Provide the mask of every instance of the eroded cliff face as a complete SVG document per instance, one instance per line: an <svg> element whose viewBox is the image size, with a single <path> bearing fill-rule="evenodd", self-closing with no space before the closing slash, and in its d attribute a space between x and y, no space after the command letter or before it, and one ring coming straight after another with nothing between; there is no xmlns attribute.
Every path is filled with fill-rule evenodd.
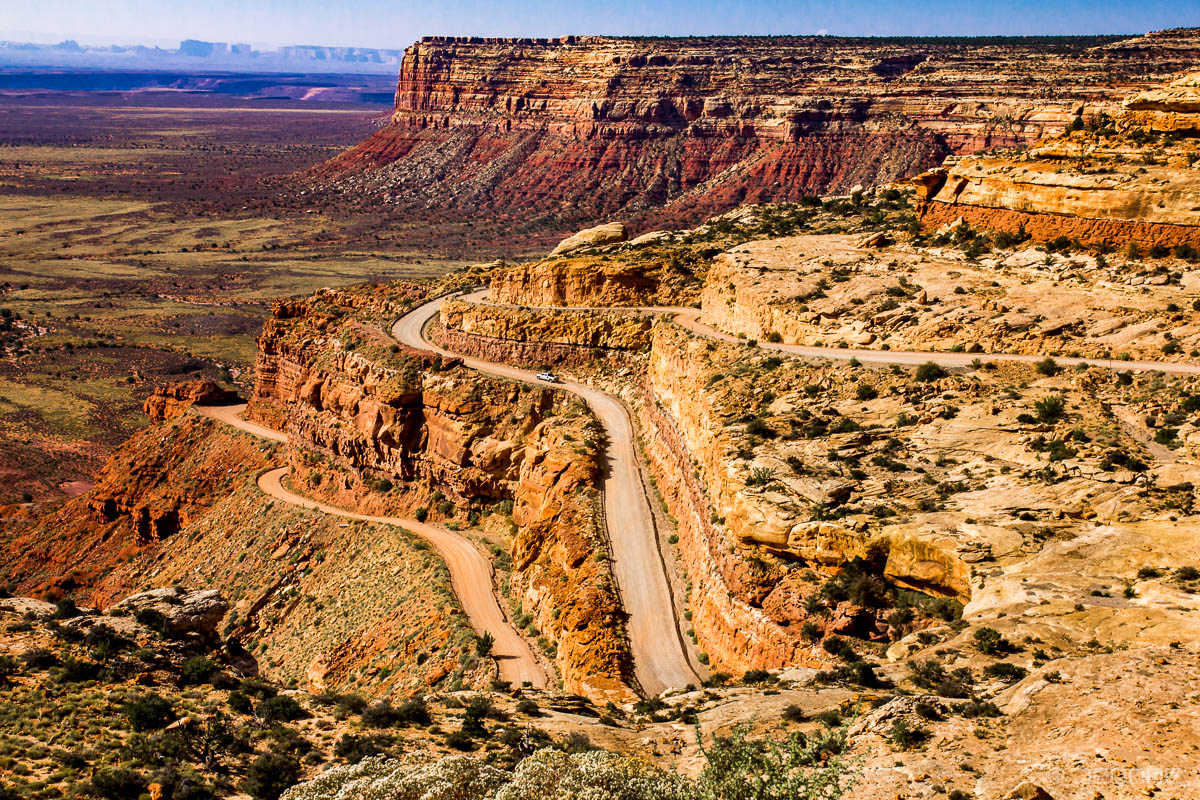
<svg viewBox="0 0 1200 800"><path fill-rule="evenodd" d="M502 577L516 616L538 638L569 690L596 696L620 696L629 662L621 637L622 615L606 560L599 523L597 437L592 419L580 402L553 390L492 380L458 366L458 361L396 346L381 332L397 309L353 313L341 294L326 292L301 303L282 306L264 328L251 416L281 424L294 451L292 480L306 494L319 495L347 507L400 516L423 516L465 528L483 524L511 559L511 577Z"/></svg>
<svg viewBox="0 0 1200 800"><path fill-rule="evenodd" d="M674 222L693 221L741 203L798 199L803 194L837 192L905 177L940 162L947 155L1000 146L1023 147L1062 130L1082 110L1113 110L1123 94L1193 65L1199 52L1193 31L1123 41L1100 37L1057 40L863 40L817 37L670 39L647 40L588 37L507 40L428 37L408 48L401 69L392 124L323 168L321 178L353 193L368 192L382 201L597 218L617 212L648 212Z"/></svg>
<svg viewBox="0 0 1200 800"><path fill-rule="evenodd" d="M543 345L565 345L566 351L581 350L581 355L589 359L604 349L639 350L650 343L651 315L634 312L574 311L570 309L534 309L458 300L445 300L442 304L442 325L446 332L460 332L467 336L501 339L505 342L536 343Z"/></svg>
<svg viewBox="0 0 1200 800"><path fill-rule="evenodd" d="M1200 75L1192 74L1164 86L1130 95L1115 118L1096 116L1071 133L1016 156L973 157L954 161L914 178L923 221L931 228L961 219L984 229L1026 234L1042 242L1061 237L1114 248L1134 243L1143 248L1200 245L1200 184L1196 164L1200 154Z"/></svg>
<svg viewBox="0 0 1200 800"><path fill-rule="evenodd" d="M589 255L547 259L494 270L490 277L490 299L496 302L541 307L564 306L637 306L671 304L666 298L676 299L680 292L670 290L669 267L653 257L639 258L642 254L639 249L631 250L623 246L619 248L607 247L603 249L624 251L613 256Z"/></svg>
<svg viewBox="0 0 1200 800"><path fill-rule="evenodd" d="M852 563L873 564L879 575L902 586L966 601L971 595L969 566L956 554L957 542L917 526L885 526L841 519L837 511L824 517L811 509L835 509L871 490L840 470L810 469L816 449L794 442L804 435L779 433L771 426L742 428L739 422L797 413L801 404L793 388L799 383L821 387L833 400L846 386L835 367L806 365L786 377L778 364L733 345L718 345L691 335L666 322L656 327L644 388L629 397L637 412L654 474L669 510L678 521L678 553L688 579L692 625L700 647L719 669L734 671L821 663L827 658L815 644L823 635L836 633L883 639L888 635L887 614L825 591L815 570L831 574ZM836 438L841 449L871 448L872 437L852 428ZM752 386L737 385L757 372L767 378ZM780 436L795 443L788 445L762 445Z"/></svg>

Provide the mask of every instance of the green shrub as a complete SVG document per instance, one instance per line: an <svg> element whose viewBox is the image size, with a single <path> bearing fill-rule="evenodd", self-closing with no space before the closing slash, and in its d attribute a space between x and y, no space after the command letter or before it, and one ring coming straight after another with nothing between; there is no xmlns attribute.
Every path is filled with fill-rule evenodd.
<svg viewBox="0 0 1200 800"><path fill-rule="evenodd" d="M755 740L749 738L744 728L737 728L729 738L717 737L709 747L702 747L707 762L694 789L685 788L676 796L707 800L838 800L853 782L847 766L837 757L845 748L844 733L834 732L822 737L807 737L797 731L781 740Z"/></svg>
<svg viewBox="0 0 1200 800"><path fill-rule="evenodd" d="M460 751L467 752L475 749L476 745L472 737L466 732L461 730L454 731L447 735L445 742L447 746Z"/></svg>
<svg viewBox="0 0 1200 800"><path fill-rule="evenodd" d="M284 791L297 782L300 775L300 764L288 756L273 754L264 754L255 759L246 770L245 777L241 784L241 789L257 800L277 800Z"/></svg>
<svg viewBox="0 0 1200 800"><path fill-rule="evenodd" d="M745 427L745 431L748 435L757 436L762 438L771 439L776 437L776 432L767 425L761 418L755 417L748 422Z"/></svg>
<svg viewBox="0 0 1200 800"><path fill-rule="evenodd" d="M143 732L162 729L175 720L176 716L172 701L153 692L148 692L138 696L123 706L122 710L134 731Z"/></svg>
<svg viewBox="0 0 1200 800"><path fill-rule="evenodd" d="M1053 253L1069 253L1075 243L1068 237L1064 235L1060 235L1046 242L1046 251Z"/></svg>
<svg viewBox="0 0 1200 800"><path fill-rule="evenodd" d="M1063 397L1055 395L1051 395L1035 401L1035 408L1038 420L1044 423L1052 423L1057 421L1063 417L1066 409L1066 403Z"/></svg>
<svg viewBox="0 0 1200 800"><path fill-rule="evenodd" d="M78 608L73 598L67 597L57 601L55 605L55 610L52 615L52 619L59 620L75 618L83 614Z"/></svg>
<svg viewBox="0 0 1200 800"><path fill-rule="evenodd" d="M305 718L308 714L300 704L292 697L285 695L278 695L261 701L258 705L257 712L266 722L290 722Z"/></svg>
<svg viewBox="0 0 1200 800"><path fill-rule="evenodd" d="M185 686L205 684L210 682L220 668L216 663L203 656L195 656L185 660L181 667L179 681L181 685Z"/></svg>
<svg viewBox="0 0 1200 800"><path fill-rule="evenodd" d="M774 676L765 670L757 669L752 669L745 672L742 679L742 683L747 685L754 684L760 684L774 681Z"/></svg>
<svg viewBox="0 0 1200 800"><path fill-rule="evenodd" d="M1035 368L1039 374L1050 377L1054 376L1060 371L1060 367L1054 359L1049 356L1035 363Z"/></svg>
<svg viewBox="0 0 1200 800"><path fill-rule="evenodd" d="M20 663L12 656L5 655L0 657L0 687L11 685L11 678L20 673L21 667Z"/></svg>
<svg viewBox="0 0 1200 800"><path fill-rule="evenodd" d="M355 764L365 758L384 754L384 748L391 744L392 738L376 734L372 735L357 735L348 733L342 735L336 743L334 749L334 754L348 763Z"/></svg>
<svg viewBox="0 0 1200 800"><path fill-rule="evenodd" d="M399 723L398 709L386 700L379 700L369 705L361 711L361 717L362 723L370 727L381 728L391 727Z"/></svg>
<svg viewBox="0 0 1200 800"><path fill-rule="evenodd" d="M396 710L396 721L401 724L410 725L408 724L424 726L431 723L431 716L425 699L421 697L413 697L404 701Z"/></svg>
<svg viewBox="0 0 1200 800"><path fill-rule="evenodd" d="M91 792L100 797L110 800L127 800L138 797L146 788L146 781L140 774L132 770L123 768L117 768L99 771L92 777L90 788Z"/></svg>
<svg viewBox="0 0 1200 800"><path fill-rule="evenodd" d="M982 653L986 655L996 655L1006 649L1007 644L1005 640L999 632L992 628L984 626L975 630L973 634L973 641L977 649Z"/></svg>
<svg viewBox="0 0 1200 800"><path fill-rule="evenodd" d="M173 765L169 765L154 772L150 778L150 782L159 784L163 798L170 800L214 800L216 793L212 786L208 785L192 768L186 766L180 767Z"/></svg>
<svg viewBox="0 0 1200 800"><path fill-rule="evenodd" d="M908 665L910 677L914 684L921 688L928 689L933 689L939 684L947 679L947 675L945 669L941 663L934 659L929 659L922 661L911 661Z"/></svg>
<svg viewBox="0 0 1200 800"><path fill-rule="evenodd" d="M1028 675L1028 671L1024 668L1007 662L998 662L988 665L984 670L984 674L989 677L999 679L1010 683L1019 681Z"/></svg>
<svg viewBox="0 0 1200 800"><path fill-rule="evenodd" d="M98 677L101 666L93 662L68 656L62 663L58 676L59 681L65 683L76 683L94 680Z"/></svg>
<svg viewBox="0 0 1200 800"><path fill-rule="evenodd" d="M247 715L253 713L253 706L252 702L248 696L239 691L234 691L229 694L228 700L228 704L231 710L238 714Z"/></svg>
<svg viewBox="0 0 1200 800"><path fill-rule="evenodd" d="M971 718L993 718L1001 716L1002 713L997 705L991 702L984 702L973 700L958 706L955 710L964 717Z"/></svg>
<svg viewBox="0 0 1200 800"><path fill-rule="evenodd" d="M752 469L746 479L746 486L764 486L770 483L774 480L774 470L767 467L761 467Z"/></svg>
<svg viewBox="0 0 1200 800"><path fill-rule="evenodd" d="M903 750L910 750L918 748L930 738L929 731L918 725L914 725L902 718L896 720L893 724L889 734L889 738L894 746Z"/></svg>
<svg viewBox="0 0 1200 800"><path fill-rule="evenodd" d="M96 624L87 629L84 639L85 645L93 649L96 655L103 659L112 653L127 649L133 646L133 642L119 634L107 624Z"/></svg>
<svg viewBox="0 0 1200 800"><path fill-rule="evenodd" d="M915 372L915 379L920 382L932 382L944 377L946 373L945 369L934 361L928 361L918 366Z"/></svg>
<svg viewBox="0 0 1200 800"><path fill-rule="evenodd" d="M1167 446L1171 446L1177 443L1178 429L1169 427L1164 427L1157 430L1153 438L1156 443Z"/></svg>
<svg viewBox="0 0 1200 800"><path fill-rule="evenodd" d="M32 648L22 653L19 657L20 662L30 669L45 669L56 666L60 663L58 656L48 648Z"/></svg>

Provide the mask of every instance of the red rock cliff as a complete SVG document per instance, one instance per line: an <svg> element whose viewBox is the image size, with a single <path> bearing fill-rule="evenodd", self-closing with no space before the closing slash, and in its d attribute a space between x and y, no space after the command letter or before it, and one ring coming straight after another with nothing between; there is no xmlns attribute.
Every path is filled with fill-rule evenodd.
<svg viewBox="0 0 1200 800"><path fill-rule="evenodd" d="M494 209L582 217L644 212L672 220L700 219L738 203L788 199L901 178L937 164L947 155L974 152L999 145L1022 146L1060 132L1079 112L1113 109L1125 93L1192 66L1200 50L1195 31L1171 31L1135 39L1083 38L953 40L949 39L847 39L828 37L645 39L574 37L547 39L426 38L410 47L402 63L392 124L323 168L322 176L344 190L373 196L386 203Z"/></svg>

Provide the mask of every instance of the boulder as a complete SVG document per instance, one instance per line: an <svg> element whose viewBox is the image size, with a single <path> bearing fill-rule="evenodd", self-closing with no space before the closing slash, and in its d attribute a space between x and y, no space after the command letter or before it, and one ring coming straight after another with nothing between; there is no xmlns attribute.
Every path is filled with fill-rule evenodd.
<svg viewBox="0 0 1200 800"><path fill-rule="evenodd" d="M853 481L841 479L832 479L821 484L820 489L823 496L821 501L829 505L838 505L848 500L858 484Z"/></svg>
<svg viewBox="0 0 1200 800"><path fill-rule="evenodd" d="M551 255L559 255L569 253L582 248L624 242L628 237L624 223L615 222L600 225L581 231L561 241L552 252Z"/></svg>
<svg viewBox="0 0 1200 800"><path fill-rule="evenodd" d="M1055 800L1046 790L1030 781L1025 781L1004 796L1004 800Z"/></svg>
<svg viewBox="0 0 1200 800"><path fill-rule="evenodd" d="M656 230L642 234L628 242L631 247L638 247L671 239L676 235L673 231L663 230Z"/></svg>
<svg viewBox="0 0 1200 800"><path fill-rule="evenodd" d="M858 246L864 248L879 248L886 247L892 243L892 241L887 232L881 231L868 234L859 240Z"/></svg>
<svg viewBox="0 0 1200 800"><path fill-rule="evenodd" d="M152 609L162 614L166 620L166 628L173 633L196 633L206 637L215 634L218 625L228 610L229 604L217 590L191 591L177 587L166 587L143 592L127 597L109 610L110 614L117 610L132 615L144 609Z"/></svg>

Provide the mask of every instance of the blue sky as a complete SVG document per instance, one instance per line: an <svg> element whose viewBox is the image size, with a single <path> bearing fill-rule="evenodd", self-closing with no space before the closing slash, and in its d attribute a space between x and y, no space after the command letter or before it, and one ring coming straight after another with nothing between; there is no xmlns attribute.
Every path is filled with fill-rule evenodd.
<svg viewBox="0 0 1200 800"><path fill-rule="evenodd" d="M849 35L986 35L1096 33L1137 33L1169 27L1200 26L1200 0L891 0L823 0L584 0L488 0L115 0L2 0L0 38L47 41L70 36L86 43L174 43L183 38L262 44L319 44L403 48L421 35L554 36L570 33L657 35L826 33Z"/></svg>

